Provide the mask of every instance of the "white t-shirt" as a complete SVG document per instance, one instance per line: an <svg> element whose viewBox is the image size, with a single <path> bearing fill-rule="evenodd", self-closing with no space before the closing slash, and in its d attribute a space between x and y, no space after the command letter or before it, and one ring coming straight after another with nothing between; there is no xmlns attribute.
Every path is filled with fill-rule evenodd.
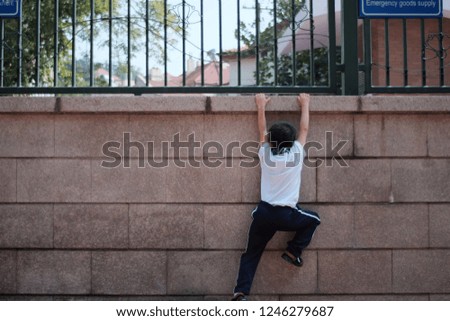
<svg viewBox="0 0 450 321"><path fill-rule="evenodd" d="M280 155L273 155L269 143L264 143L259 150L258 154L260 159L261 169L261 200L273 205L282 206L287 206L295 208L298 203L301 183L301 173L304 156L303 146L296 140L290 150L285 152Z"/></svg>

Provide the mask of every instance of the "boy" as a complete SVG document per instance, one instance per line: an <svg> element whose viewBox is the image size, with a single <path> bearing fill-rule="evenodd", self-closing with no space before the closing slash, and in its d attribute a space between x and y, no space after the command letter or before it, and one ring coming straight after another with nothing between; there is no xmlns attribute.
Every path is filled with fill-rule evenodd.
<svg viewBox="0 0 450 321"><path fill-rule="evenodd" d="M296 128L287 122L276 122L266 133L265 107L270 100L263 94L257 94L255 100L258 110L258 123L260 143L259 155L262 175L261 180L261 201L252 214L253 220L249 230L247 247L241 258L237 282L232 300L236 301L247 300L253 280L259 261L267 243L272 238L276 231L296 231L294 237L288 244L286 251L281 256L285 261L298 267L302 266L303 262L301 257L302 251L310 242L317 226L321 223L317 213L301 209L298 204L300 186L301 182L301 172L304 155L304 151L309 123L309 109L310 95L301 93L297 98L297 103L301 109L300 128L298 138Z"/></svg>

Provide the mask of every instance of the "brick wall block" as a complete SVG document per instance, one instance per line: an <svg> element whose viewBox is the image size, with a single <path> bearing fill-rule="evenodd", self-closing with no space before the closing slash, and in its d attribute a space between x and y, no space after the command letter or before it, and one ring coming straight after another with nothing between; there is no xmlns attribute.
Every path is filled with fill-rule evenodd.
<svg viewBox="0 0 450 321"><path fill-rule="evenodd" d="M362 96L361 99L363 112L394 112L417 113L422 112L426 113L435 112L446 112L450 111L449 96L420 96L414 95L406 96L394 95L396 96Z"/></svg>
<svg viewBox="0 0 450 321"><path fill-rule="evenodd" d="M393 252L393 291L397 293L450 293L450 275L448 272L448 267L450 264L450 250L401 250Z"/></svg>
<svg viewBox="0 0 450 321"><path fill-rule="evenodd" d="M261 169L259 163L259 159L254 159L256 166L246 167L241 168L242 182L242 201L245 202L258 203L261 199L260 181L261 177Z"/></svg>
<svg viewBox="0 0 450 321"><path fill-rule="evenodd" d="M430 247L437 247L450 248L450 204L431 204L429 207L430 231Z"/></svg>
<svg viewBox="0 0 450 321"><path fill-rule="evenodd" d="M310 125L306 147L309 157L338 157L353 156L353 151L354 138L353 135L353 115L312 115L310 118Z"/></svg>
<svg viewBox="0 0 450 321"><path fill-rule="evenodd" d="M84 251L18 251L17 289L18 293L25 294L89 294L91 285L91 265L90 267L91 253Z"/></svg>
<svg viewBox="0 0 450 321"><path fill-rule="evenodd" d="M251 215L252 210L255 208L256 204L254 205L208 205L204 206L204 222L205 244L205 248L210 249L236 249L243 250L246 246L248 230L252 220Z"/></svg>
<svg viewBox="0 0 450 321"><path fill-rule="evenodd" d="M356 156L370 156L381 157L392 156L396 157L413 156L427 156L427 126L426 117L415 115L369 115L355 115L355 152Z"/></svg>
<svg viewBox="0 0 450 321"><path fill-rule="evenodd" d="M322 222L318 227L309 247L314 249L349 248L353 248L354 238L354 233L353 229L354 221L354 211L353 206L341 205L327 205L319 206L306 204L304 207L318 213Z"/></svg>
<svg viewBox="0 0 450 321"><path fill-rule="evenodd" d="M207 150L205 149L203 155L207 156L208 152L211 158L216 152L216 144L218 142L223 151L220 153L226 157L249 157L245 154L251 154L257 157L257 153L259 141L259 137L256 114L254 115L238 114L222 114L220 115L207 115L205 118L205 130L204 143L211 147ZM245 151L243 152L244 147L245 147Z"/></svg>
<svg viewBox="0 0 450 321"><path fill-rule="evenodd" d="M127 165L123 162L117 167L113 168L104 167L103 160L96 159L91 161L92 165L92 202L131 202L146 202L150 203L159 202L163 202L166 200L167 186L166 180L167 168L158 168L149 166L145 160L131 159ZM125 169L124 166L129 166Z"/></svg>
<svg viewBox="0 0 450 321"><path fill-rule="evenodd" d="M134 251L97 251L92 254L92 294L127 295L161 295L166 294L166 252Z"/></svg>
<svg viewBox="0 0 450 321"><path fill-rule="evenodd" d="M310 110L314 112L335 112L339 111L350 112L354 112L358 110L358 101L359 97L341 96L336 96L332 97L328 96L313 96L310 105ZM227 97L213 96L211 99L212 112L256 112L256 108L253 96L245 96ZM300 111L296 101L296 95L292 95L290 96L272 96L270 102L265 109L268 111L286 111L295 112Z"/></svg>
<svg viewBox="0 0 450 321"><path fill-rule="evenodd" d="M342 167L335 162L329 167L323 165L318 168L318 182L317 190L318 202L383 202L388 201L390 192L390 164L388 160L346 160L348 167Z"/></svg>
<svg viewBox="0 0 450 321"><path fill-rule="evenodd" d="M160 205L138 204L136 205L130 205L130 248L137 248L168 249L198 249L203 247L203 241L204 237L203 232L203 205L176 205L168 204Z"/></svg>
<svg viewBox="0 0 450 321"><path fill-rule="evenodd" d="M128 247L128 205L105 205L89 204L71 205L55 204L54 211L54 244L55 248L124 248Z"/></svg>
<svg viewBox="0 0 450 321"><path fill-rule="evenodd" d="M428 247L428 210L427 205L366 205L362 206L355 206L355 244L357 248L423 248Z"/></svg>
<svg viewBox="0 0 450 321"><path fill-rule="evenodd" d="M252 293L259 294L282 294L305 293L314 293L317 289L317 253L314 251L305 251L302 257L304 261L304 265L300 268L294 266L288 263L281 258L282 252L275 251L266 251L262 257L256 273L252 289Z"/></svg>
<svg viewBox="0 0 450 321"><path fill-rule="evenodd" d="M16 282L17 260L17 251L10 251L0 250L0 262L2 262L0 265L0 294L9 294L16 293Z"/></svg>
<svg viewBox="0 0 450 321"><path fill-rule="evenodd" d="M450 294L441 294L443 295L437 294L431 294L430 296L430 300L433 301L450 301Z"/></svg>
<svg viewBox="0 0 450 321"><path fill-rule="evenodd" d="M393 295L389 294L371 295L373 294L365 295L351 295L344 294L340 295L291 295L281 296L279 301L428 301L430 296L421 294L417 295Z"/></svg>
<svg viewBox="0 0 450 321"><path fill-rule="evenodd" d="M1 108L0 113L41 113L46 112L44 113L54 112L56 103L56 98L46 97L32 97L34 98L26 97L0 97L0 104Z"/></svg>
<svg viewBox="0 0 450 321"><path fill-rule="evenodd" d="M186 167L177 166L178 161L171 160L167 175L167 202L220 203L237 203L242 201L242 195L240 159L216 159L218 167L213 167L200 161L196 164L190 163L196 167L190 166L188 161L184 160Z"/></svg>
<svg viewBox="0 0 450 321"><path fill-rule="evenodd" d="M123 133L128 131L128 115L57 115L55 118L55 153L57 157L100 157L104 156L102 150L104 144L111 141L118 142L123 146ZM111 148L112 151L117 151L117 149Z"/></svg>
<svg viewBox="0 0 450 321"><path fill-rule="evenodd" d="M18 114L19 115L0 114L0 157L48 157L54 155L54 116L48 115Z"/></svg>
<svg viewBox="0 0 450 321"><path fill-rule="evenodd" d="M211 99L211 108L213 112L256 112L256 108L255 101L253 96L234 96L227 97L213 96L209 99ZM272 106L274 104L271 104L266 107Z"/></svg>
<svg viewBox="0 0 450 321"><path fill-rule="evenodd" d="M205 109L206 97L201 95L196 96L192 95L173 95L138 97L130 95L128 96L103 96L95 97L91 96L79 97L61 97L61 112L68 112L150 112L204 112Z"/></svg>
<svg viewBox="0 0 450 321"><path fill-rule="evenodd" d="M189 155L188 148L184 147L179 149L179 157L197 156L201 158L202 154L202 146L204 142L204 115L187 115L156 114L152 115L130 115L129 127L127 131L131 136L131 142L139 142L144 144L145 148L145 159L149 155L155 159L176 156L175 146L172 148L172 142L175 143L176 135L179 134L179 138L180 146L186 146L187 142L194 154ZM137 147L132 147L130 153L132 157L141 157ZM194 134L195 142L200 142L200 147L189 141L189 135ZM150 143L150 149L148 142L152 142L154 146ZM164 144L169 147L161 147Z"/></svg>
<svg viewBox="0 0 450 321"><path fill-rule="evenodd" d="M276 301L280 300L278 295L262 295L254 294L256 295L251 294L251 300L254 301ZM233 297L229 294L227 295L208 295L201 298L205 301L228 301Z"/></svg>
<svg viewBox="0 0 450 321"><path fill-rule="evenodd" d="M168 252L168 275L167 279L168 285L168 294L185 295L200 295L231 294L235 284L238 268L238 264L240 256L240 252L232 251L210 251L206 252L198 251L193 251L185 252L176 251L172 252Z"/></svg>
<svg viewBox="0 0 450 321"><path fill-rule="evenodd" d="M17 198L19 202L83 202L90 200L90 175L91 169L89 160L53 159L19 159L17 162Z"/></svg>
<svg viewBox="0 0 450 321"><path fill-rule="evenodd" d="M450 115L446 114L447 115L434 115L428 117L428 150L429 156L436 157L450 157Z"/></svg>
<svg viewBox="0 0 450 321"><path fill-rule="evenodd" d="M395 202L448 202L450 199L450 159L394 159L392 162L392 187Z"/></svg>
<svg viewBox="0 0 450 321"><path fill-rule="evenodd" d="M0 202L16 202L16 197L17 181L16 175L17 169L16 159L0 159Z"/></svg>
<svg viewBox="0 0 450 321"><path fill-rule="evenodd" d="M53 205L14 205L0 205L0 248L49 248L53 247Z"/></svg>
<svg viewBox="0 0 450 321"><path fill-rule="evenodd" d="M361 294L368 293L391 293L392 289L391 282L392 282L391 271L392 264L390 251L319 251L319 265L318 269L319 277L319 293L336 293L334 294L346 293L350 294L355 293Z"/></svg>

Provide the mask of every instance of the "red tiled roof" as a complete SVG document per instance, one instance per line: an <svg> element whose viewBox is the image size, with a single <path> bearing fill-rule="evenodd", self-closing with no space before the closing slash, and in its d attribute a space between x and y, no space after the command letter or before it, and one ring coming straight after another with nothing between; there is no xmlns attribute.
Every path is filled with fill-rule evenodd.
<svg viewBox="0 0 450 321"><path fill-rule="evenodd" d="M95 76L97 76L97 77L101 75L108 77L109 76L109 72L106 70L102 68L98 68L100 69L95 70Z"/></svg>
<svg viewBox="0 0 450 321"><path fill-rule="evenodd" d="M179 76L176 77L169 74L167 76L167 86L172 87L176 87L181 86L182 82L182 78L183 77ZM163 87L165 86L164 82L164 78L163 80L150 80L149 82L151 87Z"/></svg>
<svg viewBox="0 0 450 321"><path fill-rule="evenodd" d="M204 86L213 86L220 85L220 62L212 62L204 65ZM201 66L198 66L195 70L186 77L186 86L196 86L201 85L202 79L202 73ZM230 69L228 64L223 64L222 69L222 85L228 85L230 81Z"/></svg>
<svg viewBox="0 0 450 321"><path fill-rule="evenodd" d="M212 62L204 65L204 86L216 86L220 85L219 77L220 77L220 62ZM190 73L186 75L186 86L200 86L202 81L202 73L201 66L197 66L195 70ZM168 81L167 86L172 87L183 86L183 75L176 76L176 77L168 74ZM222 85L229 85L230 81L230 69L228 63L223 63ZM158 81L152 80L149 82L152 87L164 87L164 80Z"/></svg>

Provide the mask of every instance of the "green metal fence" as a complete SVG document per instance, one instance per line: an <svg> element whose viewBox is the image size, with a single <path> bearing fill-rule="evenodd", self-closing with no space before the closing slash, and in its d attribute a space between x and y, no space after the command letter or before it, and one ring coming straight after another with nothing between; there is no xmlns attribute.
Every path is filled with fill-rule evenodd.
<svg viewBox="0 0 450 321"><path fill-rule="evenodd" d="M125 1L113 0L30 0L22 2L23 12L20 19L0 19L0 94L105 94L226 93L251 93L260 92L284 94L301 92L353 95L369 93L450 93L447 71L448 29L445 19L426 19L364 20L358 19L358 1L334 0L129 0ZM416 45L417 39L410 40L411 33L409 28L418 24L420 44ZM414 56L409 53L413 43L422 53ZM342 11L336 12L339 3ZM400 73L402 82L398 82Z"/></svg>

